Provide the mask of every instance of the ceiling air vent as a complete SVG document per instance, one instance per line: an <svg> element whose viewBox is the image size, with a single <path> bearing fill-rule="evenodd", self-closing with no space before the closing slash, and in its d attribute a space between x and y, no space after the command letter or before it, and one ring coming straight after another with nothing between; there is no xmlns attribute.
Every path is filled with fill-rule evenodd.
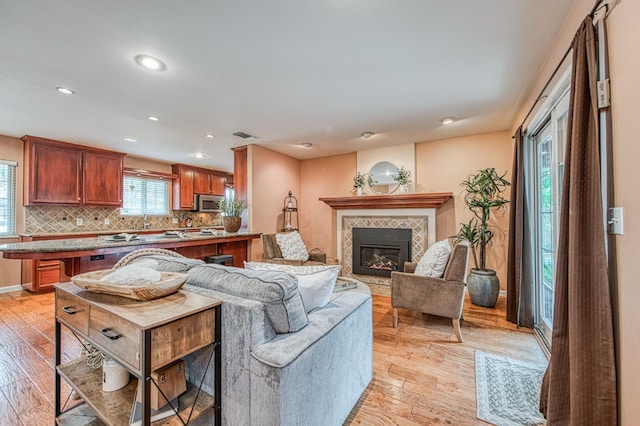
<svg viewBox="0 0 640 426"><path fill-rule="evenodd" d="M234 132L233 135L244 139L256 139L256 137L250 134L244 132L238 131L239 132Z"/></svg>

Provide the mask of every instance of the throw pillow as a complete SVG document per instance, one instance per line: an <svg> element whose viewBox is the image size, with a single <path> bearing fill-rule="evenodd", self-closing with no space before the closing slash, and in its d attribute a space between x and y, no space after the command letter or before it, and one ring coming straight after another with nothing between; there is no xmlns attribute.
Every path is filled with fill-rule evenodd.
<svg viewBox="0 0 640 426"><path fill-rule="evenodd" d="M292 231L294 232L276 234L276 240L281 251L284 259L293 260L299 260L306 261L309 259L309 255L305 245L300 235L297 231Z"/></svg>
<svg viewBox="0 0 640 426"><path fill-rule="evenodd" d="M414 274L432 277L443 277L451 252L451 247L448 240L443 240L433 244L426 252L417 264Z"/></svg>
<svg viewBox="0 0 640 426"><path fill-rule="evenodd" d="M296 276L298 283L298 290L302 298L305 307L305 311L309 313L326 305L329 301L333 292L338 275L341 269L341 265L329 265L297 266L276 264L257 262L245 262L245 268L252 270L276 270L290 273Z"/></svg>

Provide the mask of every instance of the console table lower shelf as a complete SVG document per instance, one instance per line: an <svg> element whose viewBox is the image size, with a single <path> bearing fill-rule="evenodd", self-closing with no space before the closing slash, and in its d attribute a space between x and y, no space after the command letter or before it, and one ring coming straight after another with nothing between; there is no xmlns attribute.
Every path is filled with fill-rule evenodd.
<svg viewBox="0 0 640 426"><path fill-rule="evenodd" d="M58 374L66 380L78 393L85 402L61 414L57 419L57 423L71 426L80 425L102 425L106 424L125 425L129 424L133 401L137 386L138 380L133 376L125 387L115 392L102 392L102 369L94 369L86 364L85 360L77 359L57 367ZM198 388L187 382L187 392L179 397L178 413L182 419L186 421L193 405L196 402L191 415L192 420L215 406L215 398L202 390L198 394ZM183 425L176 415L161 420L161 425ZM96 413L98 411L108 417L109 423L102 422Z"/></svg>

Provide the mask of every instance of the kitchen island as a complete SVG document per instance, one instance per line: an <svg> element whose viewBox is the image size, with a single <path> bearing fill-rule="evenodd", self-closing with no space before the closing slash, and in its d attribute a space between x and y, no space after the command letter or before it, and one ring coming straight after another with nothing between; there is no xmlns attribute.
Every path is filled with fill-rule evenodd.
<svg viewBox="0 0 640 426"><path fill-rule="evenodd" d="M53 290L53 285L70 277L81 273L110 268L123 256L137 249L150 248L161 248L173 250L187 257L203 259L208 255L227 254L233 255L235 265L240 266L249 258L249 241L260 237L261 233L227 233L219 231L215 233L188 232L176 234L163 233L138 235L130 240L116 239L108 235L101 235L88 238L78 238L56 239L15 243L0 245L3 258L9 259L32 260L37 263L54 261L55 271L60 271L58 260L64 264L64 277L58 272L50 277L31 276L29 282L23 278L23 287L34 292Z"/></svg>

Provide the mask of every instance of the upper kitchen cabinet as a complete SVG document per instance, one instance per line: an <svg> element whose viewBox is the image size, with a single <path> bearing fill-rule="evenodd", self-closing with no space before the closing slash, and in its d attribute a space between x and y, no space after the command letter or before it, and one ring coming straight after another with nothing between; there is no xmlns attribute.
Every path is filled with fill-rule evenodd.
<svg viewBox="0 0 640 426"><path fill-rule="evenodd" d="M121 206L123 186L123 158L125 154L81 146L32 136L24 136L25 186L25 205L75 205L98 206Z"/></svg>
<svg viewBox="0 0 640 426"><path fill-rule="evenodd" d="M83 203L86 205L113 206L118 207L122 206L123 194L123 155L97 152L85 151L83 154Z"/></svg>
<svg viewBox="0 0 640 426"><path fill-rule="evenodd" d="M204 169L194 169L194 194L224 195L226 184L226 174L221 172L212 171Z"/></svg>
<svg viewBox="0 0 640 426"><path fill-rule="evenodd" d="M199 168L187 165L179 164L174 164L171 171L178 176L173 185L173 208L177 210L192 210L195 208L194 201L194 195L200 194L219 195L225 195L227 173L219 171Z"/></svg>
<svg viewBox="0 0 640 426"><path fill-rule="evenodd" d="M194 170L181 165L172 165L172 173L176 174L177 178L173 182L173 210L195 210L194 193Z"/></svg>

